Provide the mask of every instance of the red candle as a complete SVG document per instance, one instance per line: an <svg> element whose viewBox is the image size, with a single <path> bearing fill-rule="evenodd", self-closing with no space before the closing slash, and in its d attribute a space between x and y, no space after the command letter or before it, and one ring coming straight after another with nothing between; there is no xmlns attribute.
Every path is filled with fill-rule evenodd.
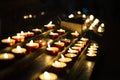
<svg viewBox="0 0 120 80"><path fill-rule="evenodd" d="M57 55L57 54L59 50L57 47L50 47L50 44L48 42L48 47L45 49L49 52L48 53L55 55Z"/></svg>
<svg viewBox="0 0 120 80"><path fill-rule="evenodd" d="M38 33L42 32L42 30L37 28L31 30L34 31L32 32Z"/></svg>
<svg viewBox="0 0 120 80"><path fill-rule="evenodd" d="M19 35L21 34L17 34L17 36L12 36L12 38L16 40L18 42L23 42L25 38L26 37Z"/></svg>
<svg viewBox="0 0 120 80"><path fill-rule="evenodd" d="M38 40L38 41L35 42L38 43L39 43L39 47L47 46L46 45L46 41L42 40Z"/></svg>
<svg viewBox="0 0 120 80"><path fill-rule="evenodd" d="M61 39L61 41L65 43L65 47L66 46L70 44L70 39L64 38L66 39Z"/></svg>
<svg viewBox="0 0 120 80"><path fill-rule="evenodd" d="M52 38L53 39L58 37L58 33L50 32L49 36L50 34L50 38Z"/></svg>
<svg viewBox="0 0 120 80"><path fill-rule="evenodd" d="M54 42L55 46L61 49L62 48L64 47L65 43L60 41L56 42Z"/></svg>
<svg viewBox="0 0 120 80"><path fill-rule="evenodd" d="M26 31L27 37L33 37L34 35L34 33L29 31L27 33Z"/></svg>
<svg viewBox="0 0 120 80"><path fill-rule="evenodd" d="M15 40L10 38L9 36L8 39L2 39L1 42L7 44L9 46L11 46L15 44Z"/></svg>
<svg viewBox="0 0 120 80"><path fill-rule="evenodd" d="M55 26L56 25L51 23L53 22L51 21L46 25L44 25L45 29L53 29Z"/></svg>
<svg viewBox="0 0 120 80"><path fill-rule="evenodd" d="M64 32L66 31L62 29L58 29L57 31L59 35L66 33Z"/></svg>
<svg viewBox="0 0 120 80"><path fill-rule="evenodd" d="M39 43L32 42L34 41L32 40L28 43L26 43L26 45L29 51L32 51L38 48L39 48Z"/></svg>

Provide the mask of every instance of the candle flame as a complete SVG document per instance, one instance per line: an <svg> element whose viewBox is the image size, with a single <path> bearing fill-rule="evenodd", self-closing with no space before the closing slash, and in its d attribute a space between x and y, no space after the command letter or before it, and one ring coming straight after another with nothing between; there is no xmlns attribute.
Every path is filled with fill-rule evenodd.
<svg viewBox="0 0 120 80"><path fill-rule="evenodd" d="M21 31L21 34L24 34L24 31Z"/></svg>
<svg viewBox="0 0 120 80"><path fill-rule="evenodd" d="M51 25L52 23L52 21L51 21L46 25Z"/></svg>
<svg viewBox="0 0 120 80"><path fill-rule="evenodd" d="M65 58L63 54L61 54L61 58L64 59Z"/></svg>
<svg viewBox="0 0 120 80"><path fill-rule="evenodd" d="M19 50L20 52L21 48L20 46L19 46L17 46L17 50Z"/></svg>
<svg viewBox="0 0 120 80"><path fill-rule="evenodd" d="M90 15L90 20L91 22L94 18L94 16L92 15Z"/></svg>
<svg viewBox="0 0 120 80"><path fill-rule="evenodd" d="M81 16L84 18L86 18L86 15L84 14Z"/></svg>
<svg viewBox="0 0 120 80"><path fill-rule="evenodd" d="M50 43L48 41L47 46L48 44L48 48L50 48Z"/></svg>
<svg viewBox="0 0 120 80"><path fill-rule="evenodd" d="M31 31L28 31L28 35L30 32Z"/></svg>
<svg viewBox="0 0 120 80"><path fill-rule="evenodd" d="M32 40L29 42L31 46L33 44L33 40Z"/></svg>
<svg viewBox="0 0 120 80"><path fill-rule="evenodd" d="M8 41L12 40L10 39L12 38L8 37Z"/></svg>
<svg viewBox="0 0 120 80"><path fill-rule="evenodd" d="M4 55L5 60L7 57L8 59L8 54L6 52Z"/></svg>
<svg viewBox="0 0 120 80"><path fill-rule="evenodd" d="M75 34L78 34L77 30L76 32L75 30Z"/></svg>
<svg viewBox="0 0 120 80"><path fill-rule="evenodd" d="M50 75L46 70L43 75L44 75L45 80L49 80L50 79Z"/></svg>
<svg viewBox="0 0 120 80"><path fill-rule="evenodd" d="M20 34L17 34L17 37L20 38Z"/></svg>

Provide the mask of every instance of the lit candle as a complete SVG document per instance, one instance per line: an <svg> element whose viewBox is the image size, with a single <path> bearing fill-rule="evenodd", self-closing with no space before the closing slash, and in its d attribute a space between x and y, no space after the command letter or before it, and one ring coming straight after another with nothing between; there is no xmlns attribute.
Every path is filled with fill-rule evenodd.
<svg viewBox="0 0 120 80"><path fill-rule="evenodd" d="M97 53L97 51L95 50L87 50L88 53L92 52L93 53Z"/></svg>
<svg viewBox="0 0 120 80"><path fill-rule="evenodd" d="M77 50L79 53L81 51L82 47L78 46L77 46L70 47L74 50Z"/></svg>
<svg viewBox="0 0 120 80"><path fill-rule="evenodd" d="M86 54L88 57L96 57L98 55L92 52L90 52Z"/></svg>
<svg viewBox="0 0 120 80"><path fill-rule="evenodd" d="M25 38L26 37L19 35L21 34L17 34L17 36L12 36L12 38L16 40L18 42L23 42Z"/></svg>
<svg viewBox="0 0 120 80"><path fill-rule="evenodd" d="M14 45L15 44L15 40L10 38L9 36L7 39L2 39L1 42L9 45L10 46Z"/></svg>
<svg viewBox="0 0 120 80"><path fill-rule="evenodd" d="M46 41L44 40L39 40L35 42L38 43L39 43L39 47L46 46Z"/></svg>
<svg viewBox="0 0 120 80"><path fill-rule="evenodd" d="M28 35L23 31L19 32L21 33L17 33L18 35L26 37Z"/></svg>
<svg viewBox="0 0 120 80"><path fill-rule="evenodd" d="M84 45L86 45L86 41L83 41L81 40L76 42Z"/></svg>
<svg viewBox="0 0 120 80"><path fill-rule="evenodd" d="M42 32L42 30L37 28L31 30L34 31L32 32L38 33Z"/></svg>
<svg viewBox="0 0 120 80"><path fill-rule="evenodd" d="M64 42L58 41L59 42L54 42L55 46L59 48L63 48L65 44Z"/></svg>
<svg viewBox="0 0 120 80"><path fill-rule="evenodd" d="M83 41L88 42L89 39L87 38L82 37L80 40Z"/></svg>
<svg viewBox="0 0 120 80"><path fill-rule="evenodd" d="M3 53L1 54L0 55L0 60L10 60L14 59L15 55L14 57L14 54L8 53Z"/></svg>
<svg viewBox="0 0 120 80"><path fill-rule="evenodd" d="M63 56L65 55L61 54L61 58L58 60L61 62L63 62L67 63L73 61L71 60L73 59L69 58Z"/></svg>
<svg viewBox="0 0 120 80"><path fill-rule="evenodd" d="M98 44L94 43L93 44L92 42L90 47L95 48L99 48Z"/></svg>
<svg viewBox="0 0 120 80"><path fill-rule="evenodd" d="M64 68L68 65L67 64L63 62L55 61L52 65L53 67L58 68Z"/></svg>
<svg viewBox="0 0 120 80"><path fill-rule="evenodd" d="M29 43L26 43L26 45L29 51L33 51L35 49L39 48L39 43L35 42L34 43L32 39Z"/></svg>
<svg viewBox="0 0 120 80"><path fill-rule="evenodd" d="M61 39L61 41L65 43L66 46L70 44L69 43L72 41L70 39L64 38L66 39Z"/></svg>
<svg viewBox="0 0 120 80"><path fill-rule="evenodd" d="M34 33L29 31L27 33L26 31L27 37L31 37L34 36Z"/></svg>
<svg viewBox="0 0 120 80"><path fill-rule="evenodd" d="M53 22L51 21L46 25L43 26L47 29L53 29L55 26L56 25L51 23Z"/></svg>
<svg viewBox="0 0 120 80"><path fill-rule="evenodd" d="M48 43L48 47L45 49L49 52L48 53L55 55L58 53L59 49L60 48L55 47L51 47L50 44L51 43Z"/></svg>
<svg viewBox="0 0 120 80"><path fill-rule="evenodd" d="M77 37L79 36L79 34L76 30L75 32L71 33L72 36Z"/></svg>
<svg viewBox="0 0 120 80"><path fill-rule="evenodd" d="M57 80L58 77L57 76L55 73L53 73L45 71L44 73L39 75L40 80Z"/></svg>
<svg viewBox="0 0 120 80"><path fill-rule="evenodd" d="M63 29L58 29L57 31L60 35L65 33L65 30Z"/></svg>
<svg viewBox="0 0 120 80"><path fill-rule="evenodd" d="M71 53L78 53L78 51L76 50L72 50L74 49L69 48L68 52Z"/></svg>
<svg viewBox="0 0 120 80"><path fill-rule="evenodd" d="M64 55L67 57L70 58L74 58L78 55L73 53L72 53L68 53Z"/></svg>
<svg viewBox="0 0 120 80"><path fill-rule="evenodd" d="M94 47L90 47L90 48L87 49L89 50L96 50L98 49Z"/></svg>
<svg viewBox="0 0 120 80"><path fill-rule="evenodd" d="M83 48L84 46L84 44L79 43L77 43L75 44L73 45L79 47Z"/></svg>
<svg viewBox="0 0 120 80"><path fill-rule="evenodd" d="M19 47L21 46L17 46L17 47L12 49L12 52L18 54L22 54L26 53L27 50L24 48Z"/></svg>
<svg viewBox="0 0 120 80"><path fill-rule="evenodd" d="M57 38L59 34L58 33L50 32L50 34L49 34L51 38Z"/></svg>

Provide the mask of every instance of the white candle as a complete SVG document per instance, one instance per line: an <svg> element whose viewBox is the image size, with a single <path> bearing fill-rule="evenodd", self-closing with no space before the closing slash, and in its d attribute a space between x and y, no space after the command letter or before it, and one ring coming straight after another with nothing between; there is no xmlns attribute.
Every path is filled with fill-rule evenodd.
<svg viewBox="0 0 120 80"><path fill-rule="evenodd" d="M14 53L21 54L26 53L27 50L24 48L19 47L21 46L17 46L17 47L12 49L13 54Z"/></svg>
<svg viewBox="0 0 120 80"><path fill-rule="evenodd" d="M67 57L72 58L73 58L77 56L77 54L72 53L68 53L64 55Z"/></svg>
<svg viewBox="0 0 120 80"><path fill-rule="evenodd" d="M64 63L70 62L73 60L70 58L64 57L63 53L62 55L61 53L61 58L58 60L61 62L66 62Z"/></svg>
<svg viewBox="0 0 120 80"><path fill-rule="evenodd" d="M76 50L72 50L74 49L69 48L68 52L71 53L78 53L78 51Z"/></svg>
<svg viewBox="0 0 120 80"><path fill-rule="evenodd" d="M53 67L58 68L63 68L67 66L67 64L63 62L55 61L52 65Z"/></svg>
<svg viewBox="0 0 120 80"><path fill-rule="evenodd" d="M40 80L57 80L58 77L57 76L55 73L53 73L45 71L44 73L39 75Z"/></svg>
<svg viewBox="0 0 120 80"><path fill-rule="evenodd" d="M96 57L98 55L92 52L90 52L86 54L88 57Z"/></svg>
<svg viewBox="0 0 120 80"><path fill-rule="evenodd" d="M36 33L42 32L42 30L37 28L31 30Z"/></svg>
<svg viewBox="0 0 120 80"><path fill-rule="evenodd" d="M0 55L0 60L10 60L14 59L15 55L14 57L14 54L8 53L3 53L1 54Z"/></svg>
<svg viewBox="0 0 120 80"><path fill-rule="evenodd" d="M47 29L51 29L55 27L55 24L52 24L52 21L51 21L46 25L43 26L47 28Z"/></svg>

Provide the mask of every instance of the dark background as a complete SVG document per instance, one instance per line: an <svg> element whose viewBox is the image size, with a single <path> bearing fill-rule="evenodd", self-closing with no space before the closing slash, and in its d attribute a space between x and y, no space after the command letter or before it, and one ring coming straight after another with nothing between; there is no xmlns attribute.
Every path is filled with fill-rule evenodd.
<svg viewBox="0 0 120 80"><path fill-rule="evenodd" d="M92 14L103 22L105 23L105 33L103 39L104 46L103 47L103 55L99 57L98 61L95 67L95 71L94 71L92 76L92 80L103 80L107 79L112 80L118 80L120 79L119 75L120 73L119 71L120 67L119 65L120 61L119 42L119 24L120 12L118 0L1 0L0 3L0 40L9 36L13 35L22 30L27 31L37 27L39 26L37 25L41 26L47 23L51 20L55 18L57 18L57 16L64 14L68 14L73 13L78 10L81 10L83 13L88 14ZM23 20L23 15L27 15L28 14L33 14L37 16L39 16L35 19ZM46 14L43 16L41 16L41 12L43 12L43 10Z"/></svg>

